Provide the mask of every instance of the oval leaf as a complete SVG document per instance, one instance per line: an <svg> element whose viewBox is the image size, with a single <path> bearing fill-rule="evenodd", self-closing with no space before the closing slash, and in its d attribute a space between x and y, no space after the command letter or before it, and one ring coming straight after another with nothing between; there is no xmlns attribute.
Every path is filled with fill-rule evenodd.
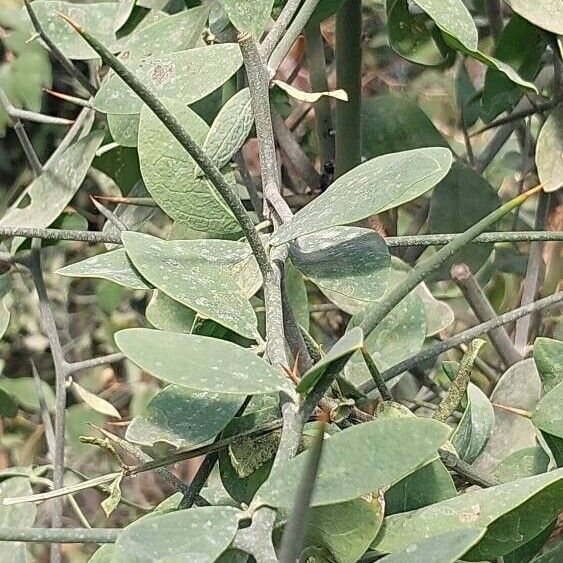
<svg viewBox="0 0 563 563"><path fill-rule="evenodd" d="M238 395L270 393L290 389L289 383L279 370L268 364L252 351L229 342L203 336L188 335L148 329L126 329L116 333L115 340L118 346L125 355L139 366L159 379L185 387L189 389Z"/></svg>
<svg viewBox="0 0 563 563"><path fill-rule="evenodd" d="M563 104L559 104L552 112L544 124L538 136L536 151L536 163L540 180L544 187L544 191L550 192L555 191L563 185Z"/></svg>
<svg viewBox="0 0 563 563"><path fill-rule="evenodd" d="M506 3L517 13L539 27L547 30L559 35L563 35L563 7L559 0L535 0L531 2L528 0L505 0Z"/></svg>

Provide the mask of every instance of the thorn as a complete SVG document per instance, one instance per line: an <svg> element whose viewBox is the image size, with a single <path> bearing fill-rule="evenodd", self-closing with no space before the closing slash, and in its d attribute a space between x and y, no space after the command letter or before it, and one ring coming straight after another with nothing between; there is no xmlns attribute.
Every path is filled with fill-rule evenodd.
<svg viewBox="0 0 563 563"><path fill-rule="evenodd" d="M39 34L41 33L35 32L25 41L26 46L27 45L33 42L42 36Z"/></svg>
<svg viewBox="0 0 563 563"><path fill-rule="evenodd" d="M532 415L531 411L526 410L515 407L503 405L495 403L492 403L493 406L500 409L522 417L530 419Z"/></svg>
<svg viewBox="0 0 563 563"><path fill-rule="evenodd" d="M81 35L83 35L86 33L84 29L79 26L81 25L78 24L68 16L60 11L56 11L57 15L61 17L63 19Z"/></svg>

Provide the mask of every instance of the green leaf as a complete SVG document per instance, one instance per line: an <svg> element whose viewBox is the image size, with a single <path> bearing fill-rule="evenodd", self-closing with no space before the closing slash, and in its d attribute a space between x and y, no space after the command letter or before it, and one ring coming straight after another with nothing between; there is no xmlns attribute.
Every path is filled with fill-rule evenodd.
<svg viewBox="0 0 563 563"><path fill-rule="evenodd" d="M514 452L501 461L496 470L495 475L499 481L504 483L548 472L549 457L541 446L535 445Z"/></svg>
<svg viewBox="0 0 563 563"><path fill-rule="evenodd" d="M284 276L283 280L285 289L296 321L304 330L308 331L310 322L308 294L304 279L301 273L293 264L291 260L287 260L284 267Z"/></svg>
<svg viewBox="0 0 563 563"><path fill-rule="evenodd" d="M445 302L435 298L427 285L423 282L417 287L415 291L418 296L422 300L426 314L427 328L426 337L434 336L450 326L454 322L455 318L453 309Z"/></svg>
<svg viewBox="0 0 563 563"><path fill-rule="evenodd" d="M271 393L281 390L291 390L289 382L279 370L268 364L249 349L242 348L232 343L202 336L188 335L148 329L126 329L116 333L115 338L117 345L128 358L159 379L195 390L241 395Z"/></svg>
<svg viewBox="0 0 563 563"><path fill-rule="evenodd" d="M239 32L247 32L252 34L256 39L260 39L270 19L270 15L274 4L274 0L219 0L231 22Z"/></svg>
<svg viewBox="0 0 563 563"><path fill-rule="evenodd" d="M191 333L196 317L195 311L179 303L160 291L156 290L147 306L145 313L147 320L156 328L166 331L185 333Z"/></svg>
<svg viewBox="0 0 563 563"><path fill-rule="evenodd" d="M506 3L517 13L539 27L547 30L559 35L563 35L563 11L559 0L538 0L531 2L528 0L505 0Z"/></svg>
<svg viewBox="0 0 563 563"><path fill-rule="evenodd" d="M486 395L474 383L469 383L467 391L467 403L462 418L458 424L450 439L460 458L470 464L474 462L481 452L492 435L495 422L495 414L492 406ZM454 361L450 363L457 365Z"/></svg>
<svg viewBox="0 0 563 563"><path fill-rule="evenodd" d="M389 42L392 48L402 57L414 63L423 65L434 66L442 65L450 60L452 52L445 44L438 30L432 29L427 25L428 17L424 14L411 14L407 0L387 0L385 4L387 15L387 23Z"/></svg>
<svg viewBox="0 0 563 563"><path fill-rule="evenodd" d="M448 148L448 144L421 108L407 97L394 94L387 94L367 99L362 105L362 117L363 151L365 156L371 158L390 153L427 147L441 147Z"/></svg>
<svg viewBox="0 0 563 563"><path fill-rule="evenodd" d="M563 184L563 104L559 104L552 112L544 124L538 136L536 150L536 163L540 180L543 185L544 191L549 192L557 191Z"/></svg>
<svg viewBox="0 0 563 563"><path fill-rule="evenodd" d="M165 241L142 233L124 232L122 238L127 253L136 268L149 282L175 300L197 312L201 316L212 320L249 339L254 339L257 335L257 320L253 308L234 278L220 263L213 261L213 254L202 251L202 245L193 245L191 241Z"/></svg>
<svg viewBox="0 0 563 563"><path fill-rule="evenodd" d="M269 241L275 246L307 234L320 231L330 227L351 223L396 207L423 194L434 186L447 174L452 162L452 154L448 149L433 147L385 155L371 160L358 166L338 179L324 192L305 207L296 213L292 219L281 226Z"/></svg>
<svg viewBox="0 0 563 563"><path fill-rule="evenodd" d="M97 459L98 448L81 441L80 437L92 434L92 426L102 427L106 421L106 416L84 404L75 404L66 408L65 429L65 436L68 455L70 460L83 462L87 459Z"/></svg>
<svg viewBox="0 0 563 563"><path fill-rule="evenodd" d="M221 109L214 121L205 139L203 149L220 169L228 163L237 151L241 148L249 134L254 122L254 116L252 111L249 88L244 88L229 99ZM198 174L203 174L198 168Z"/></svg>
<svg viewBox="0 0 563 563"><path fill-rule="evenodd" d="M17 415L18 411L18 407L16 402L12 398L4 389L0 388L0 417L13 417Z"/></svg>
<svg viewBox="0 0 563 563"><path fill-rule="evenodd" d="M555 387L540 399L536 408L532 415L532 421L536 428L540 429L544 432L563 439L563 382Z"/></svg>
<svg viewBox="0 0 563 563"><path fill-rule="evenodd" d="M279 442L280 436L278 431L265 436L266 440L261 442L259 438L245 440L226 450L221 450L218 457L220 478L225 489L232 498L237 502L249 504L260 487L268 477ZM265 407L236 418L231 421L222 432L221 437L226 438L244 432L275 419L278 415L278 406L270 407ZM248 408L253 408L251 403Z"/></svg>
<svg viewBox="0 0 563 563"><path fill-rule="evenodd" d="M356 227L336 227L300 238L290 246L290 256L293 263L305 277L317 285L321 290L325 289L360 300L374 301L380 298L386 290L389 274L390 256L387 246L382 238L372 230Z"/></svg>
<svg viewBox="0 0 563 563"><path fill-rule="evenodd" d="M533 350L533 356L541 381L544 394L548 392L558 385L563 382L563 342L543 337L539 337L534 341Z"/></svg>
<svg viewBox="0 0 563 563"><path fill-rule="evenodd" d="M518 16L513 16L505 28L500 38L494 53L495 57L514 68L523 79L534 80L541 67L541 57L547 45L547 36L536 27ZM511 111L524 94L522 89L515 84L504 74L493 68L488 68L485 77L485 81L481 101L481 118L487 123L493 120L505 111ZM524 50L521 45L527 46Z"/></svg>
<svg viewBox="0 0 563 563"><path fill-rule="evenodd" d="M159 55L155 57L141 59L135 69L136 76L150 88L154 95L162 99L174 100L186 106L200 100L218 88L232 76L241 65L242 57L238 45L226 43ZM101 86L94 99L94 107L101 113L128 114L141 112L142 100L115 74Z"/></svg>
<svg viewBox="0 0 563 563"><path fill-rule="evenodd" d="M479 543L464 556L465 561L480 561L494 559L512 551L527 542L541 532L559 513L563 499L563 469L548 473L485 489L469 492L448 500L411 512L391 516L385 519L381 534L371 546L379 551L392 552L405 549L412 544L439 533L451 533L464 529L479 527L487 527L487 532Z"/></svg>
<svg viewBox="0 0 563 563"><path fill-rule="evenodd" d="M5 497L16 497L29 495L33 494L29 479L25 477L11 477L0 482L0 527L29 528L33 527L37 511L36 505L32 503L4 506L2 500ZM28 557L25 543L9 541L0 541L0 552L4 561L9 561L12 563L24 563L29 560Z"/></svg>
<svg viewBox="0 0 563 563"><path fill-rule="evenodd" d="M493 432L483 451L474 463L475 469L486 474L491 474L502 460L512 453L526 447L530 447L536 445L536 430L530 420L526 418L499 408L494 408L495 422ZM490 396L491 403L533 411L539 401L541 390L541 383L532 359L527 359L515 364L504 373Z"/></svg>
<svg viewBox="0 0 563 563"><path fill-rule="evenodd" d="M403 479L388 490L385 495L386 515L410 511L454 497L457 493L451 475L440 460L434 460Z"/></svg>
<svg viewBox="0 0 563 563"><path fill-rule="evenodd" d="M456 233L463 232L484 217L500 206L500 199L488 182L480 175L466 165L455 163L447 176L434 190L431 201L428 221L430 232L435 233ZM472 272L476 272L482 266L489 256L493 248L492 244L476 244L468 244L445 263L434 275L434 279L450 279L450 267L456 263L466 263Z"/></svg>
<svg viewBox="0 0 563 563"><path fill-rule="evenodd" d="M105 544L95 551L95 552L92 556L88 561L88 563L112 563L115 552L115 548L113 544Z"/></svg>
<svg viewBox="0 0 563 563"><path fill-rule="evenodd" d="M361 498L338 504L318 507L311 509L308 518L304 545L324 548L330 553L335 563L356 563L365 552L377 534L383 520L384 505L381 499L373 498L369 494L369 498Z"/></svg>
<svg viewBox="0 0 563 563"><path fill-rule="evenodd" d="M456 75L455 92L456 104L463 118L463 122L467 128L472 127L478 120L480 112L480 108L479 97L467 70L465 64L461 64Z"/></svg>
<svg viewBox="0 0 563 563"><path fill-rule="evenodd" d="M25 409L33 412L40 411L40 406L38 396L37 386L33 377L24 377L10 378L2 377L0 380L0 388L8 394L21 406ZM55 398L53 390L46 382L42 381L42 389L49 412L53 410L55 405Z"/></svg>
<svg viewBox="0 0 563 563"><path fill-rule="evenodd" d="M433 535L427 538L423 538L416 542L408 545L405 548L395 552L379 560L382 563L455 563L472 547L481 539L485 532L485 528L469 528L437 535Z"/></svg>
<svg viewBox="0 0 563 563"><path fill-rule="evenodd" d="M97 59L98 55L86 42L58 13L61 13L68 17L85 29L113 51L117 51L115 31L111 23L116 17L118 6L118 2L81 4L59 1L51 1L35 0L32 7L43 28L47 32L49 37L69 59L82 60ZM35 30L26 12L25 16L30 31Z"/></svg>
<svg viewBox="0 0 563 563"><path fill-rule="evenodd" d="M237 508L220 506L211 506L188 510L177 511L144 519L128 526L120 533L115 546L114 560L123 563L169 563L182 560L205 563L211 563L217 559L233 540L238 527L238 518L241 513Z"/></svg>
<svg viewBox="0 0 563 563"><path fill-rule="evenodd" d="M426 336L427 329L424 305L416 293L412 292L403 299L365 339L365 345L380 372L417 353L421 350ZM345 378L357 386L372 380L361 354L355 354L345 368ZM356 326L361 323L364 316L363 310L351 319L349 326ZM395 270L391 275L390 284L392 288L402 276L395 278ZM386 300L384 294L382 301Z"/></svg>
<svg viewBox="0 0 563 563"><path fill-rule="evenodd" d="M113 139L118 144L125 147L136 147L138 143L138 139L140 114L108 114L107 116L108 126Z"/></svg>
<svg viewBox="0 0 563 563"><path fill-rule="evenodd" d="M438 448L444 443L449 432L448 427L430 419L406 418L398 419L377 420L352 427L327 439L323 452L311 506L335 504L351 500L367 493L383 490L398 482L434 457ZM295 458L274 468L268 480L258 492L255 500L260 503L291 509L294 498L294 491L301 477L303 466L307 456L304 452ZM405 443L409 444L408 448L403 447Z"/></svg>
<svg viewBox="0 0 563 563"><path fill-rule="evenodd" d="M425 11L441 30L453 36L462 44L469 49L474 50L478 48L478 32L472 17L462 0L415 0L413 1Z"/></svg>
<svg viewBox="0 0 563 563"><path fill-rule="evenodd" d="M315 387L315 386L332 364L337 361L349 357L363 346L364 343L362 330L358 327L351 330L341 337L324 357L307 371L303 376L296 388L299 393L306 393Z"/></svg>
<svg viewBox="0 0 563 563"><path fill-rule="evenodd" d="M91 257L60 269L56 273L64 276L88 278L98 278L107 280L132 289L150 289L150 287L133 267L127 256L125 249L118 249Z"/></svg>
<svg viewBox="0 0 563 563"><path fill-rule="evenodd" d="M532 563L559 563L563 558L563 541L559 540L559 541L553 548L534 559Z"/></svg>
<svg viewBox="0 0 563 563"><path fill-rule="evenodd" d="M141 172L147 188L159 206L175 221L199 231L222 233L238 233L240 228L226 204L210 183L204 178L196 177L197 164L156 116L146 106L142 109L138 145ZM168 107L197 143L202 143L208 132L208 125L182 102L167 102Z"/></svg>
<svg viewBox="0 0 563 563"><path fill-rule="evenodd" d="M206 443L217 435L235 415L241 404L241 396L190 390L176 385L170 385L155 395L142 413L134 417L127 429L126 439L143 446L154 446L162 442L178 448L196 447Z"/></svg>
<svg viewBox="0 0 563 563"><path fill-rule="evenodd" d="M0 339L3 337L8 327L10 320L10 310L7 303L7 297L5 296L0 299Z"/></svg>
<svg viewBox="0 0 563 563"><path fill-rule="evenodd" d="M62 212L75 195L85 178L96 152L101 144L105 134L105 131L95 131L72 144L59 158L28 186L0 220L0 225L4 227L11 226L17 227L24 225L29 228L43 228L49 226ZM27 198L31 199L30 203L23 207L19 207Z"/></svg>

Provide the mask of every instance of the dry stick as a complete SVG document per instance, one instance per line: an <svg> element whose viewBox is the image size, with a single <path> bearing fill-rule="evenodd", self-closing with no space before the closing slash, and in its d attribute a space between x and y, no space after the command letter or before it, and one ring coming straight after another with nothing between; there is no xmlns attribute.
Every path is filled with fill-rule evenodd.
<svg viewBox="0 0 563 563"><path fill-rule="evenodd" d="M311 16L315 10L320 0L304 0L302 7L294 18L291 24L281 39L269 58L268 63L268 72L272 78L281 64L289 52L291 48L305 27Z"/></svg>
<svg viewBox="0 0 563 563"><path fill-rule="evenodd" d="M545 268L543 260L543 248L544 246L542 242L535 242L530 245L526 274L523 283L521 303L522 306L532 303L536 298L544 278ZM516 324L514 336L514 345L517 350L523 352L527 344L531 326L532 316L528 315L519 319ZM538 201L535 218L534 227L538 229L543 229L547 221L550 207L551 197L549 193L542 193Z"/></svg>
<svg viewBox="0 0 563 563"><path fill-rule="evenodd" d="M284 33L294 17L301 4L301 0L288 0L279 15L274 24L260 45L260 52L265 61L271 56L273 51L283 37Z"/></svg>
<svg viewBox="0 0 563 563"><path fill-rule="evenodd" d="M77 80L86 90L92 96L96 94L96 88L92 85L90 81L62 52L55 43L51 40L42 27L40 22L36 15L32 6L28 0L24 0L25 5L31 21L36 31L47 46L53 55L59 62L66 72L77 79Z"/></svg>
<svg viewBox="0 0 563 563"><path fill-rule="evenodd" d="M433 416L437 421L445 422L455 412L462 400L466 392L470 379L472 368L475 360L481 348L486 342L481 339L475 339L470 344L460 363L458 370L446 394L439 403L438 407Z"/></svg>
<svg viewBox="0 0 563 563"><path fill-rule="evenodd" d="M484 292L474 277L466 264L455 264L451 270L451 276L453 280L458 286L480 322L482 323L495 318L497 314ZM490 338L498 353L507 368L522 360L522 356L515 347L503 326L490 331Z"/></svg>
<svg viewBox="0 0 563 563"><path fill-rule="evenodd" d="M559 292L548 297L542 299L499 316L491 320L471 328L424 350L424 351L401 362L384 371L381 375L386 382L398 375L430 360L449 350L472 340L478 336L487 333L491 330L510 323L520 318L533 312L542 310L556 305L563 302L563 292ZM374 389L375 385L370 382L361 386L361 392L368 393Z"/></svg>
<svg viewBox="0 0 563 563"><path fill-rule="evenodd" d="M362 18L361 13L361 0L348 0L341 7L336 16L336 45L335 50L337 83L337 87L345 90L348 95L348 102L336 100L335 129L336 139L335 152L335 177L339 177L359 164L361 159L361 72L362 68L361 41Z"/></svg>
<svg viewBox="0 0 563 563"><path fill-rule="evenodd" d="M329 90L326 70L326 64L323 40L319 25L309 25L305 28L306 48L306 54L308 62L309 76L312 91L319 92L324 92ZM330 163L334 163L335 154L334 135L334 128L330 101L327 97L323 97L314 104L316 134L321 162L321 170L324 170L325 164Z"/></svg>

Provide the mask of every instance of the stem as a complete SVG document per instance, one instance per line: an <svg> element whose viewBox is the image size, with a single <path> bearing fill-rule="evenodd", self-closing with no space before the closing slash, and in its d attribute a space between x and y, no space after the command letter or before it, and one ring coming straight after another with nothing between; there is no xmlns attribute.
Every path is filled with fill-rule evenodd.
<svg viewBox="0 0 563 563"><path fill-rule="evenodd" d="M269 58L268 63L269 74L273 77L276 73L278 68L285 58L293 45L305 27L311 16L315 10L320 0L304 0L303 5L293 20L291 24L281 39Z"/></svg>
<svg viewBox="0 0 563 563"><path fill-rule="evenodd" d="M364 346L360 349L365 363L379 392L381 396L384 401L393 401L393 396L390 391L384 380L381 378L381 374L372 358L367 349Z"/></svg>
<svg viewBox="0 0 563 563"><path fill-rule="evenodd" d="M28 528L0 527L0 541L34 542L41 543L95 543L99 544L114 543L122 529L118 528L100 528L96 529L80 528Z"/></svg>
<svg viewBox="0 0 563 563"><path fill-rule="evenodd" d="M189 509L195 504L198 499L205 500L199 494L201 490L205 485L214 467L218 460L218 453L214 452L206 456L203 461L196 474L189 485L189 490L184 495L178 509Z"/></svg>
<svg viewBox="0 0 563 563"><path fill-rule="evenodd" d="M309 25L305 28L306 46L306 52L308 63L310 84L313 92L325 92L329 90L326 69L326 64L323 39L321 34L319 25ZM323 97L314 104L316 133L322 171L327 162L334 163L335 155L334 132L334 128L330 103L328 97Z"/></svg>
<svg viewBox="0 0 563 563"><path fill-rule="evenodd" d="M297 12L301 3L301 0L287 0L275 23L262 42L260 49L263 59L266 60L270 57L274 49L283 37L286 30Z"/></svg>
<svg viewBox="0 0 563 563"><path fill-rule="evenodd" d="M498 327L505 325L533 312L542 310L558 304L563 301L563 291L562 291L528 305L521 307L497 317L496 318L471 328L424 350L424 351L393 366L382 373L382 377L386 382L400 374L426 362L453 348L457 347L464 343L471 341L478 336ZM371 382L361 386L361 392L368 393L376 387Z"/></svg>
<svg viewBox="0 0 563 563"><path fill-rule="evenodd" d="M124 356L122 353L113 353L108 355L75 362L69 363L66 366L66 371L67 375L73 374L73 373L84 370L89 369L103 365L117 363L123 360Z"/></svg>
<svg viewBox="0 0 563 563"><path fill-rule="evenodd" d="M367 337L399 302L460 249L479 235L488 227L496 222L508 213L523 203L533 194L541 190L541 185L518 196L491 213L454 239L443 248L436 252L433 256L422 262L412 269L405 280L394 288L386 297L384 301L380 301L373 307L367 310L365 316L360 325Z"/></svg>
<svg viewBox="0 0 563 563"><path fill-rule="evenodd" d="M361 6L361 0L349 0L342 5L336 16L336 45L335 50L337 82L337 87L345 90L348 95L348 102L336 101L336 142L335 177L337 178L361 163L361 73L362 69L361 36L362 27Z"/></svg>
<svg viewBox="0 0 563 563"><path fill-rule="evenodd" d="M50 116L35 112L18 108L13 105L3 90L0 88L0 104L12 120L13 119L18 119L31 121L39 123L55 125L68 125L73 123L74 121L63 118L52 116Z"/></svg>
<svg viewBox="0 0 563 563"><path fill-rule="evenodd" d="M470 379L472 368L480 349L486 342L480 339L475 339L470 344L462 359L455 377L450 386L446 394L440 402L436 411L432 417L439 421L444 422L454 413L461 402L466 392Z"/></svg>
<svg viewBox="0 0 563 563"><path fill-rule="evenodd" d="M20 119L15 119L13 122L13 126L14 130L35 177L38 177L42 171L42 165L36 153L24 127Z"/></svg>
<svg viewBox="0 0 563 563"><path fill-rule="evenodd" d="M497 315L489 300L469 269L466 264L458 264L453 267L451 271L451 277L458 286L480 322L482 323L494 319ZM490 331L490 338L498 353L507 367L511 366L522 360L522 356L517 350L508 335L503 326Z"/></svg>
<svg viewBox="0 0 563 563"><path fill-rule="evenodd" d="M96 94L96 89L89 80L64 54L50 38L43 29L39 20L36 15L32 6L28 0L23 0L31 21L36 31L47 46L52 54L59 62L66 72L77 79L77 80L86 90L92 96Z"/></svg>
<svg viewBox="0 0 563 563"><path fill-rule="evenodd" d="M240 226L252 249L264 278L268 277L270 269L268 257L264 247L251 219L237 194L225 179L220 170L164 105L133 73L102 44L74 22L65 16L61 15L101 57L102 61L110 67L139 97L147 105L190 155L204 172L230 209Z"/></svg>
<svg viewBox="0 0 563 563"><path fill-rule="evenodd" d="M484 488L492 487L500 484L498 481L490 479L481 475L473 469L471 465L462 460L450 451L443 449L439 449L438 452L442 463L448 468L464 478L470 483L477 485Z"/></svg>

